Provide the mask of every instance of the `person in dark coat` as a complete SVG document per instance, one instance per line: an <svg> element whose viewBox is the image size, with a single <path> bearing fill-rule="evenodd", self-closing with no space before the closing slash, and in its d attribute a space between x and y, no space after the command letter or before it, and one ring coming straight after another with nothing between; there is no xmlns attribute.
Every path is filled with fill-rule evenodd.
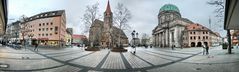
<svg viewBox="0 0 239 72"><path fill-rule="evenodd" d="M38 46L38 43L36 41L34 51L38 51L38 47L37 49Z"/></svg>
<svg viewBox="0 0 239 72"><path fill-rule="evenodd" d="M209 53L209 47L207 43L205 43L206 53L207 56Z"/></svg>

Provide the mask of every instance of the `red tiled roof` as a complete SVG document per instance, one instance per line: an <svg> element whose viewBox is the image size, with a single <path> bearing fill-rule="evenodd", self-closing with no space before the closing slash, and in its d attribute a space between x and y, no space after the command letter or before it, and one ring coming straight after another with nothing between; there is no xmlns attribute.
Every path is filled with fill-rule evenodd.
<svg viewBox="0 0 239 72"><path fill-rule="evenodd" d="M199 24L188 24L186 27L187 30L210 30L208 28L203 26Z"/></svg>
<svg viewBox="0 0 239 72"><path fill-rule="evenodd" d="M75 38L79 38L82 39L87 37L85 35L81 35L73 34L72 37Z"/></svg>

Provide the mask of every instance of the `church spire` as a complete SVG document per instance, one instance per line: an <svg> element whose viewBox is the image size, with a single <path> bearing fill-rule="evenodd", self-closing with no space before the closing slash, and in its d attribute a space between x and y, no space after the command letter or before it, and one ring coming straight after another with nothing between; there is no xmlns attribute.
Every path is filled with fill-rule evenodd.
<svg viewBox="0 0 239 72"><path fill-rule="evenodd" d="M110 7L109 0L108 0L107 7L105 12L107 13L111 13L111 8Z"/></svg>

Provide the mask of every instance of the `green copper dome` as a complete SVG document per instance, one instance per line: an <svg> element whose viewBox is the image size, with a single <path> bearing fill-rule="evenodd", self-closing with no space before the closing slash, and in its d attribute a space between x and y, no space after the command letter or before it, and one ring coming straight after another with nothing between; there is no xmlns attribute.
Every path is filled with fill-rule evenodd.
<svg viewBox="0 0 239 72"><path fill-rule="evenodd" d="M160 12L165 11L175 11L180 13L180 12L177 6L176 6L172 4L165 4L164 6L160 8Z"/></svg>

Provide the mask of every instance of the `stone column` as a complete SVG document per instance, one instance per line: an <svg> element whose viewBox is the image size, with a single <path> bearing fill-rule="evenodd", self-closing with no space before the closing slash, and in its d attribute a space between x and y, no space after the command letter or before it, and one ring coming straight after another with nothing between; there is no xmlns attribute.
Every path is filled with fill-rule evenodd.
<svg viewBox="0 0 239 72"><path fill-rule="evenodd" d="M157 39L156 37L157 41L156 47L158 47L159 42L158 38L159 40L158 32L156 35Z"/></svg>
<svg viewBox="0 0 239 72"><path fill-rule="evenodd" d="M162 31L160 34L160 47L162 47L162 39L163 41L162 35Z"/></svg>

